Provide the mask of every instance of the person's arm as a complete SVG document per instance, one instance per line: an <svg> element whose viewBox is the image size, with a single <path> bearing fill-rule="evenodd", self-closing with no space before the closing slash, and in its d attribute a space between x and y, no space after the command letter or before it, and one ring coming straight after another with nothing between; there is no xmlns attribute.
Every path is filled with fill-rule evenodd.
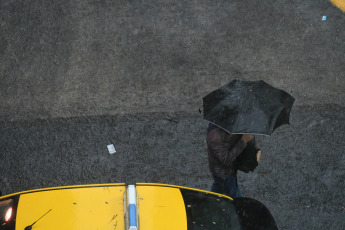
<svg viewBox="0 0 345 230"><path fill-rule="evenodd" d="M222 165L227 166L232 166L232 165L234 161L237 157L244 149L247 145L248 139L248 137L242 138L236 143L235 143L232 147L230 143L224 140L224 134L220 132L225 132L225 131L214 129L208 134L207 143L209 149L216 157L220 162Z"/></svg>

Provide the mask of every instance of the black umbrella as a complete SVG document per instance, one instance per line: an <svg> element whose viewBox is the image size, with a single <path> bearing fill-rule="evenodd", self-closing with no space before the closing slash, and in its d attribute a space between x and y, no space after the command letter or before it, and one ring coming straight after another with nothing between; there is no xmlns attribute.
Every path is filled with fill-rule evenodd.
<svg viewBox="0 0 345 230"><path fill-rule="evenodd" d="M204 119L224 129L233 134L241 134L245 133L256 134L264 134L269 135L278 127L285 124L289 124L289 117L291 109L295 99L285 91L273 87L262 80L258 81L246 81L234 80L226 85L210 93L203 98L203 105Z"/></svg>

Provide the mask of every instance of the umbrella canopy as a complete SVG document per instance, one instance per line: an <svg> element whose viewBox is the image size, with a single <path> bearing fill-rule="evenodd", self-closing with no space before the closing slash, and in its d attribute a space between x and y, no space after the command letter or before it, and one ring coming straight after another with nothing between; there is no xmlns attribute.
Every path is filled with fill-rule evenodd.
<svg viewBox="0 0 345 230"><path fill-rule="evenodd" d="M272 87L263 80L257 81L246 81L234 80L226 85L210 93L203 98L203 107L204 119L224 129L230 133L237 134L242 134L246 133L271 135L274 130L280 126L285 124L289 124L289 117L291 109L295 99L285 91Z"/></svg>

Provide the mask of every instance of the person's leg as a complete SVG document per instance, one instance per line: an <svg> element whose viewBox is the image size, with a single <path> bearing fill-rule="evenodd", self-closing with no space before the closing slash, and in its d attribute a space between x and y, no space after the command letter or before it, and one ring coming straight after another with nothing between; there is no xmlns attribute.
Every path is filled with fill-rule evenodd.
<svg viewBox="0 0 345 230"><path fill-rule="evenodd" d="M229 195L229 190L228 190L224 180L218 177L215 177L214 175L214 181L211 188L211 191L214 192L226 195Z"/></svg>
<svg viewBox="0 0 345 230"><path fill-rule="evenodd" d="M232 197L242 197L242 194L238 186L237 179L237 175L233 175L226 178L225 183L229 191L229 196Z"/></svg>

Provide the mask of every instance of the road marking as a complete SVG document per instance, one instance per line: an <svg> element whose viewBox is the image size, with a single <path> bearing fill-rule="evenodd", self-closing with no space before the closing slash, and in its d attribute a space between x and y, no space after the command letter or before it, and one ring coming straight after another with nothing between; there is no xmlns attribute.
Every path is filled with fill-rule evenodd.
<svg viewBox="0 0 345 230"><path fill-rule="evenodd" d="M330 0L331 3L337 7L342 11L345 13L345 0Z"/></svg>

